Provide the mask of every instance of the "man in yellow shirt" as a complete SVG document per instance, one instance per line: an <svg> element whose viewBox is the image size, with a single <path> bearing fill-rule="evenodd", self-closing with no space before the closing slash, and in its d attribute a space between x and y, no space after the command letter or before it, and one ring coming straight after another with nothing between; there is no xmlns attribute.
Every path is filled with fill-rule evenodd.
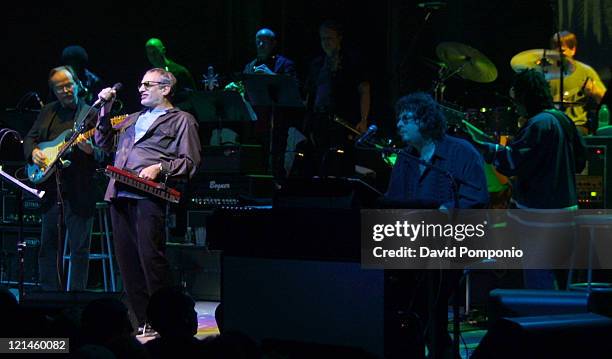
<svg viewBox="0 0 612 359"><path fill-rule="evenodd" d="M574 122L583 135L592 132L588 124L588 103L600 103L606 91L605 87L596 71L590 66L574 59L577 49L577 42L576 35L568 31L561 31L552 35L551 42L551 48L558 50L561 46L561 51L568 60L568 65L571 73L563 79L563 97L560 96L560 79L553 79L549 81L553 97L553 101L558 102L562 100L567 103L565 112Z"/></svg>

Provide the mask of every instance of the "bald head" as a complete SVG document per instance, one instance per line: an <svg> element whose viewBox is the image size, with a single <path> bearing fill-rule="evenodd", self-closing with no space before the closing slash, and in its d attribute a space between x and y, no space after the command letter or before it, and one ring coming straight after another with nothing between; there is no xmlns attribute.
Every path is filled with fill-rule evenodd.
<svg viewBox="0 0 612 359"><path fill-rule="evenodd" d="M162 68L166 66L166 51L165 47L160 39L156 38L150 38L145 45L147 57L150 63L155 67Z"/></svg>
<svg viewBox="0 0 612 359"><path fill-rule="evenodd" d="M271 30L267 28L261 28L256 34L255 40L257 51L257 55L258 59L262 60L266 60L273 55L274 50L276 46L276 37L275 33Z"/></svg>
<svg viewBox="0 0 612 359"><path fill-rule="evenodd" d="M276 37L275 33L270 29L266 28L261 28L256 34L256 38L259 37L269 37L275 39Z"/></svg>
<svg viewBox="0 0 612 359"><path fill-rule="evenodd" d="M157 38L150 38L146 43L145 47L154 47L161 50L164 49L164 46L161 40Z"/></svg>

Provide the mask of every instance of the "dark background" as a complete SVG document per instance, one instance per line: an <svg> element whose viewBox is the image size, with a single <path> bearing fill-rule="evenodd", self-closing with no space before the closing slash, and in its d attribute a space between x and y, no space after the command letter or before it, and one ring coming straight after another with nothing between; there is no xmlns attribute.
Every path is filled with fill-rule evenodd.
<svg viewBox="0 0 612 359"><path fill-rule="evenodd" d="M93 9L80 3L48 2L46 6L37 7L15 2L5 12L3 51L5 73L2 86L2 108L14 107L22 96L30 91L36 91L48 102L47 78L48 70L58 65L61 52L65 46L79 44L88 51L90 60L88 67L109 85L120 81L125 85L119 96L126 105L123 112L131 112L138 109L136 86L144 72L150 67L145 56L144 44L149 37L159 37L165 43L169 57L189 69L198 85L209 64L224 76L239 71L255 56L254 35L257 29L265 26L275 30L279 38L280 51L296 62L301 79L305 77L308 63L320 52L318 26L324 19L336 19L345 25L345 46L355 48L369 60L372 83L373 104L371 119L389 131L393 131L394 125L392 107L398 96L417 89L428 90L437 72L420 61L421 57L435 58L435 46L442 41L462 42L479 50L496 65L499 75L497 80L487 85L454 78L448 82L446 99L466 108L504 105L512 73L509 63L512 56L524 50L546 47L557 22L574 26L569 28L581 37L609 42L607 32L597 37L592 31L580 32L585 28L584 11L580 12L572 0L516 0L506 1L476 0L449 0L444 8L433 12L427 23L422 24L426 13L414 0L383 0L360 2L337 0L294 1L268 0L209 0L205 1L147 2L99 2ZM578 57L589 64L589 58L603 62L597 43L590 40ZM599 4L610 13L612 6L601 5L612 1L600 0Z"/></svg>

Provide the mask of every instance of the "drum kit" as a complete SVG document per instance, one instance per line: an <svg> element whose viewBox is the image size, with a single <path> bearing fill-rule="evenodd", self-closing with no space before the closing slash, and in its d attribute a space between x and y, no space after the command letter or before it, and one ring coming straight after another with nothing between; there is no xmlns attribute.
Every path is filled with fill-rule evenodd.
<svg viewBox="0 0 612 359"><path fill-rule="evenodd" d="M436 54L440 62L424 59L438 67L438 78L434 81L433 94L445 113L449 127L449 132L461 135L466 127L470 127L472 131L476 130L493 141L505 144L518 130L518 117L508 97L508 106L489 107L481 106L474 108L463 109L459 104L447 101L444 97L447 80L454 77L482 84L494 82L498 75L497 67L481 52L465 44L454 42L441 42L436 48ZM547 81L555 80L571 75L575 69L558 51L546 49L533 49L520 52L511 58L510 67L517 73L527 69L534 69L541 72ZM506 204L510 194L507 178L496 172L494 168L489 165L485 170L487 177L487 181L493 204L498 203L502 207ZM581 103L574 103L562 102L555 104L567 107L584 105Z"/></svg>
<svg viewBox="0 0 612 359"><path fill-rule="evenodd" d="M467 122L498 138L514 134L517 130L517 116L508 97L502 96L507 98L507 105L491 107L483 106L465 109L456 103L446 101L444 95L447 80L454 77L482 84L494 82L497 78L498 72L495 64L479 51L467 45L456 42L441 42L436 48L436 52L439 62L427 59L423 60L434 64L439 68L438 77L434 82L433 93L445 112L450 127L461 127L461 123ZM533 49L520 52L511 58L510 67L517 73L527 69L534 69L541 72L547 81L558 79L571 75L575 69L571 62L556 50L542 49ZM567 107L584 105L583 103L561 102L555 104Z"/></svg>

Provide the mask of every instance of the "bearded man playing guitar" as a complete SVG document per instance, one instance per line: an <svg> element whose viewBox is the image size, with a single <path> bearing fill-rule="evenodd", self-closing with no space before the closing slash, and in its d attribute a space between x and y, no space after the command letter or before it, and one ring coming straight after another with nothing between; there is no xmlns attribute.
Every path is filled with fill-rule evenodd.
<svg viewBox="0 0 612 359"><path fill-rule="evenodd" d="M64 212L64 222L66 230L66 237L71 255L71 276L69 286L70 290L84 290L87 284L89 259L90 232L94 217L96 197L90 191L97 163L103 159L103 152L89 141L79 141L65 158L65 163L60 175L61 190ZM50 88L57 100L44 106L24 141L24 155L28 162L28 167L34 166L45 170L54 159L47 156L44 151L46 141L59 142L79 125L78 121L95 124L95 112L83 120L83 116L88 112L89 107L79 96L80 82L72 69L66 66L52 68L49 74L48 81ZM61 253L58 249L58 202L56 176L53 174L41 180L33 181L47 193L41 205L42 213L42 229L39 256L39 283L42 290L56 290L61 289L58 269L61 264Z"/></svg>

